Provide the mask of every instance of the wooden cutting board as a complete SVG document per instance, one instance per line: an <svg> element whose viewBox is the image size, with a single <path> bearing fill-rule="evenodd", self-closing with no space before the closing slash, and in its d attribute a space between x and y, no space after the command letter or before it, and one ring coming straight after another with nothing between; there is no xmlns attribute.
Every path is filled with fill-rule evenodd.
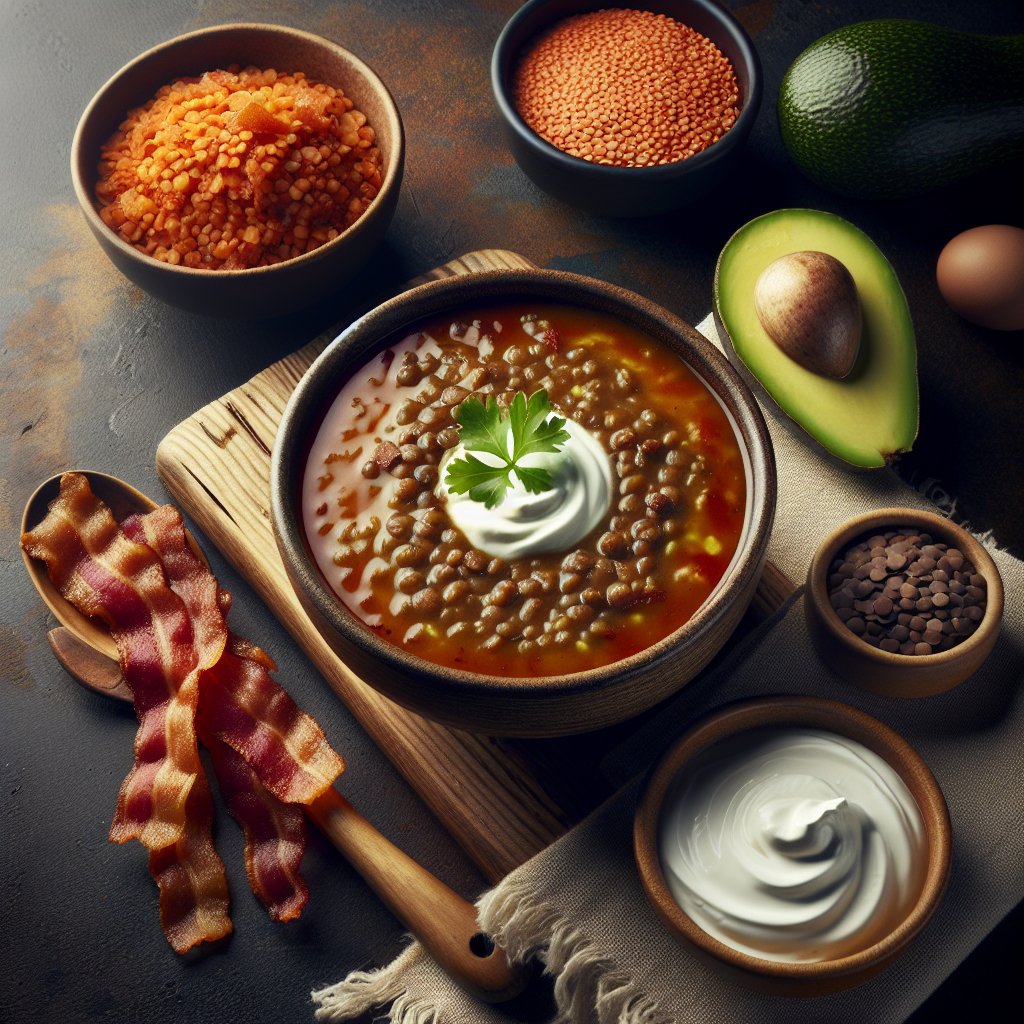
<svg viewBox="0 0 1024 1024"><path fill-rule="evenodd" d="M346 324L342 323L203 408L172 429L158 446L156 465L163 482L178 503L269 606L360 723L488 878L495 882L562 834L613 791L610 783L598 777L594 766L630 725L567 740L522 741L502 740L453 730L424 719L381 696L349 670L312 627L291 588L273 536L270 517L270 456L279 422L291 392L318 354ZM468 254L410 283L410 287L423 281L492 269L534 267L527 259L505 250L483 250ZM776 610L793 586L768 565L754 602L755 618Z"/></svg>

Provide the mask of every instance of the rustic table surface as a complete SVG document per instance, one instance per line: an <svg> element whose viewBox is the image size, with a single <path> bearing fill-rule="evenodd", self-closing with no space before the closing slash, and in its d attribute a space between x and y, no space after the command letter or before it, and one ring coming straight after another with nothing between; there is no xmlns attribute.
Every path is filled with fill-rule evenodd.
<svg viewBox="0 0 1024 1024"><path fill-rule="evenodd" d="M0 457L0 607L0 1017L6 1021L270 1021L310 1019L309 991L354 969L385 964L404 944L401 928L327 842L314 834L304 867L313 897L300 923L273 925L246 891L238 830L227 824L218 836L234 892L235 935L217 950L175 958L159 931L154 890L140 846L116 847L105 836L134 729L133 714L82 691L55 664L44 639L51 620L29 584L17 548L21 508L38 482L73 466L116 473L160 501L167 496L154 464L157 444L180 421L404 282L475 249L509 248L539 265L589 274L643 293L694 324L709 312L714 261L729 234L751 217L783 206L833 210L865 228L891 260L905 288L918 334L922 433L899 470L977 530L989 530L1017 555L1024 555L1024 337L972 328L945 307L934 283L934 264L943 243L965 227L996 222L1024 225L1020 164L901 204L845 201L808 183L788 160L779 138L773 102L786 66L811 40L842 24L881 15L917 18L976 32L1024 33L1024 9L1001 1L819 4L816 0L726 0L756 42L765 70L765 100L738 179L695 209L651 220L615 221L576 212L539 192L514 165L503 144L488 78L490 48L517 4L511 0L378 2L167 0L159 5L110 0L71 5L52 0L6 0L0 6L1 181L0 320L4 441ZM101 254L76 206L67 169L77 117L105 78L139 52L192 28L232 21L278 21L333 38L362 56L387 82L404 116L408 149L403 197L384 246L357 280L320 305L284 319L253 322L196 317L163 305L126 283ZM448 832L350 714L264 604L216 549L207 545L214 569L234 596L233 628L265 646L280 664L279 680L322 724L348 762L343 791L382 831L459 891L473 898L488 884L481 867ZM991 1018L1012 984L1024 929L1019 908L916 1014L915 1021L942 1020L954 1010ZM549 1000L539 985L509 1019L543 1019Z"/></svg>

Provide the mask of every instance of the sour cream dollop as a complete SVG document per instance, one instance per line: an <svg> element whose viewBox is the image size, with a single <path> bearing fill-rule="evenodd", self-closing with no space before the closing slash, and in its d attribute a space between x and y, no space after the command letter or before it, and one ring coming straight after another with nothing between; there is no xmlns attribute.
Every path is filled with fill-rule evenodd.
<svg viewBox="0 0 1024 1024"><path fill-rule="evenodd" d="M512 471L513 484L497 507L490 508L464 494L449 491L445 480L450 462L467 454L461 443L452 448L441 463L437 491L446 500L449 516L473 546L493 556L508 559L528 557L547 552L568 550L595 527L608 510L612 491L612 470L608 457L600 443L583 427L571 419L566 419L564 429L571 435L557 453L535 453L522 457L523 467L548 469L552 476L552 488L541 493L528 492ZM501 461L490 453L472 452L482 462L497 466Z"/></svg>
<svg viewBox="0 0 1024 1024"><path fill-rule="evenodd" d="M879 756L854 740L824 730L768 727L710 747L670 789L659 837L662 866L674 899L701 928L733 949L775 962L816 962L848 955L878 942L907 916L923 886L925 838L920 809L898 774Z"/></svg>

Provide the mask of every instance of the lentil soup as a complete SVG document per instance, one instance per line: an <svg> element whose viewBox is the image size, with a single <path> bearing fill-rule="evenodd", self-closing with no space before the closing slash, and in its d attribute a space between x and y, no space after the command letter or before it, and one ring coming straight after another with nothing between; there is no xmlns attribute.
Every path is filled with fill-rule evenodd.
<svg viewBox="0 0 1024 1024"><path fill-rule="evenodd" d="M667 346L614 316L547 301L474 307L426 319L396 336L343 385L324 417L304 462L301 515L309 549L327 583L348 609L380 637L434 664L490 675L522 677L553 676L602 667L646 649L685 623L716 588L735 555L746 516L745 466L729 416L697 375ZM505 408L519 391L530 394L543 389L555 414L573 421L595 439L608 458L614 488L609 506L595 528L565 550L505 559L473 547L453 521L439 485L445 455L459 444L458 410L467 397L492 395Z"/></svg>

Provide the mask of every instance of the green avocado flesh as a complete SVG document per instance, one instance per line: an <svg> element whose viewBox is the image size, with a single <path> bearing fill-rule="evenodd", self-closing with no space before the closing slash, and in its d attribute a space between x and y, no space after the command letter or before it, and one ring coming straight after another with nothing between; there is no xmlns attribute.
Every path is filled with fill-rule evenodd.
<svg viewBox="0 0 1024 1024"><path fill-rule="evenodd" d="M777 103L782 140L795 163L811 179L835 192L860 198L879 199L913 195L958 181L986 168L1001 164L1024 155L1024 36L981 36L924 22L901 19L880 19L846 25L818 39L796 58L782 80Z"/></svg>
<svg viewBox="0 0 1024 1024"><path fill-rule="evenodd" d="M915 338L906 300L892 267L868 236L848 222L830 213L790 208L763 215L740 228L727 243L719 258L714 281L715 314L724 334L728 356L750 382L819 445L842 462L859 469L883 467L912 446L918 429L918 395ZM852 372L842 380L833 379L808 371L783 352L763 329L754 306L754 286L763 269L780 257L798 251L823 251L842 262L854 278L862 309L863 329L860 350Z"/></svg>

